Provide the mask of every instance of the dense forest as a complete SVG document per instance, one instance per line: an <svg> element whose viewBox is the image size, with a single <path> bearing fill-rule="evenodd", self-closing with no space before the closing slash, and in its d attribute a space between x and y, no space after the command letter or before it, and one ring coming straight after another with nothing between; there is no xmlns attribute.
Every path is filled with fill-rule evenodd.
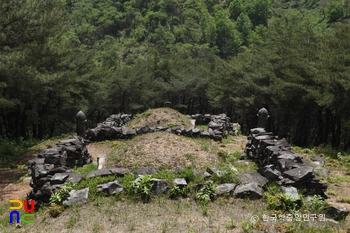
<svg viewBox="0 0 350 233"><path fill-rule="evenodd" d="M258 108L265 107L270 111L269 130L287 138L294 144L302 146L329 145L348 150L350 143L350 18L349 0L188 0L22 0L1 0L0 5L0 136L4 138L40 139L73 130L75 114L82 109L89 119L89 126L93 127L111 113L138 113L150 108L163 107L165 102L171 102L172 107L185 114L204 113L227 113L233 121L241 123L244 134L248 129L256 126Z"/></svg>

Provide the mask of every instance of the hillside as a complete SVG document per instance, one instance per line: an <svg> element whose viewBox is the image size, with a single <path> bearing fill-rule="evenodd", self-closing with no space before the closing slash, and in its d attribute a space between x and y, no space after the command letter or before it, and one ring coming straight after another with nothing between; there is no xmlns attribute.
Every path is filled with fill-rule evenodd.
<svg viewBox="0 0 350 233"><path fill-rule="evenodd" d="M350 139L346 136L350 128L350 115L346 104L350 98L348 94L349 78L349 1L313 0L256 0L198 1L194 0L144 1L132 0L114 1L110 0L48 1L23 0L15 1L5 0L0 6L0 27L4 29L0 37L1 74L0 89L0 137L15 139L42 139L73 131L75 114L81 110L85 111L91 129L113 112L138 114L150 108L164 107L166 102L183 114L211 113L225 113L241 125L244 133L248 133L250 126L255 125L256 111L265 106L273 115L269 123L270 130L299 146L328 145L346 150L350 147Z"/></svg>
<svg viewBox="0 0 350 233"><path fill-rule="evenodd" d="M51 231L56 232L166 232L277 232L317 232L321 233L332 232L345 232L350 228L349 221L343 221L339 223L334 223L327 221L275 222L262 220L262 215L278 213L270 209L265 199L253 200L235 198L229 195L218 197L207 205L202 205L189 194L187 198L169 199L167 195L152 196L150 202L142 204L136 197L130 197L122 195L115 195L111 197L93 196L86 205L78 205L62 209L52 206L45 206L35 215L35 224L22 224L16 227L8 224L8 203L1 204L0 213L0 231L5 232L45 232ZM188 159L199 171L204 164L218 164L223 163L218 151L226 151L233 165L240 171L248 171L256 169L253 163L246 161L239 161L230 156L236 156L243 152L241 147L245 145L246 138L242 136L230 137L222 143L193 139L187 139L171 134L158 133L147 135L143 135L131 140L108 141L89 144L89 151L95 159L99 153L109 153L112 157L119 151L126 151L120 158L122 162L113 165L125 165L129 162L134 162L134 168L143 165L143 157L146 162L153 155L153 161L160 160L159 166L171 169L179 159L176 152L182 153L193 149L192 154L183 154L183 159ZM329 158L331 152L321 148L308 149L293 147L294 151L303 155L304 159L317 156L322 156L326 158L326 166L332 169L328 179L329 187L327 193L330 198L327 202L337 206L350 208L350 204L346 203L349 192L348 167L346 163L348 155L341 155L341 161ZM175 156L161 157L161 150L167 155L167 149L175 150L177 145ZM214 155L217 161L207 161L201 158L204 152L208 153L209 158ZM313 213L317 210L309 209L309 203L300 209L303 213ZM271 194L276 191L271 185L267 192ZM11 185L20 188L27 183L20 183ZM143 154L136 153L143 148L145 149ZM117 178L121 182L125 182L125 179ZM49 144L40 144L44 148ZM161 149L151 148L156 145ZM170 175L164 172L159 175ZM147 151L148 144L151 149Z"/></svg>
<svg viewBox="0 0 350 233"><path fill-rule="evenodd" d="M189 128L193 127L189 118L173 109L169 108L158 108L156 109L150 109L136 116L136 118L132 120L128 123L128 127L135 128L139 128L143 127L147 125L150 127L164 127L171 128L176 127L185 128Z"/></svg>

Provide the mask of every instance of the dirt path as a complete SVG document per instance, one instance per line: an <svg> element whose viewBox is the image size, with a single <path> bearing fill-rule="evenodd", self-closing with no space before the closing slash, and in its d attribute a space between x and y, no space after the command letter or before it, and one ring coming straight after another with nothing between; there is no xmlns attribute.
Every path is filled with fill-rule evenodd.
<svg viewBox="0 0 350 233"><path fill-rule="evenodd" d="M36 157L39 151L34 151L25 154L9 165L11 168L0 170L0 203L7 201L10 199L20 199L26 197L26 195L31 189L30 185L29 187L30 178L27 178L21 182L17 182L20 178L27 174L27 169L26 167L27 161ZM20 168L17 166L21 165Z"/></svg>

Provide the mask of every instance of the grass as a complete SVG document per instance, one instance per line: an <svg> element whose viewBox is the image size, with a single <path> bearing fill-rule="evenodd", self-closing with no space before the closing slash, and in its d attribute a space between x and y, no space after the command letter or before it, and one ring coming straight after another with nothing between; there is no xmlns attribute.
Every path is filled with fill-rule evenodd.
<svg viewBox="0 0 350 233"><path fill-rule="evenodd" d="M227 182L237 182L235 174L231 169L230 164L240 171L256 170L256 165L252 163L238 162L238 159L243 152L240 147L239 138L229 138L223 149L219 143L204 139L192 139L176 136L171 138L166 136L173 134L157 133L124 141L116 141L104 142L102 146L106 143L113 149L112 156L118 155L118 159L114 161L110 158L111 165L120 167L130 159L130 167L138 167L157 162L157 166L162 168L151 177L167 180L176 198L170 199L170 193L157 196L152 195L148 203L142 203L136 196L131 194L132 183L136 177L129 173L122 177L96 177L89 179L83 179L76 189L90 187L89 203L64 208L60 206L45 206L36 213L34 226L22 224L20 228L8 224L9 205L5 203L0 205L0 232L58 232L62 231L71 232L104 232L110 229L117 229L116 232L256 232L316 232L320 233L345 231L350 228L350 223L343 221L336 225L329 222L296 221L286 222L262 221L263 215L270 216L277 213L284 214L269 207L269 203L263 199L251 201L247 199L237 199L232 195L216 196L215 200L204 205L196 199L195 184L204 183L209 179L196 175L195 170L209 166L219 167L229 173L222 177L213 176L214 185ZM346 166L347 157L346 153L341 153L339 159L330 158L325 155L327 168L329 160L333 164L341 165L340 173L331 172L331 188L327 193L341 203L348 204L349 199L342 189L342 185L350 182L347 176L341 176ZM114 180L118 180L123 186L126 192L107 197L102 193L97 192L97 185ZM190 187L184 193L174 189L172 181L176 178L185 178ZM298 210L300 214L309 214L316 211L323 203L319 203L315 199L313 207L309 205L302 206ZM92 170L96 170L96 165L90 164L80 168L74 168L74 172L85 175ZM305 158L309 156L320 156L318 149L306 149L300 148L300 153ZM267 186L266 193L276 195L281 193L280 186L272 183ZM204 162L200 159L201 153L207 153L206 156L212 156L213 160ZM176 175L172 171L178 164L183 165L184 169ZM252 222L252 216L257 216L259 220ZM176 150L184 149L177 154L181 157L176 157ZM180 163L171 163L179 158ZM163 160L158 163L155 159ZM165 148L171 148L168 152ZM96 148L100 144L96 143ZM19 166L23 165L23 161Z"/></svg>
<svg viewBox="0 0 350 233"><path fill-rule="evenodd" d="M139 128L147 125L150 127L157 127L159 126L172 128L178 126L176 127L190 128L192 124L189 118L175 110L170 108L159 108L155 109L150 109L142 113L137 115L135 119L132 120L128 123L128 127L135 128Z"/></svg>
<svg viewBox="0 0 350 233"><path fill-rule="evenodd" d="M218 147L217 142L210 141L205 143L203 139L193 139L191 138L178 136L167 132L158 132L158 133L139 135L132 139L127 141L109 154L107 156L107 166L110 167L116 166L130 168L135 164L139 164L140 167L147 166L162 167L166 166L174 168L178 166L186 167L191 165L198 169L205 169L208 164L213 164L219 160L215 154Z"/></svg>

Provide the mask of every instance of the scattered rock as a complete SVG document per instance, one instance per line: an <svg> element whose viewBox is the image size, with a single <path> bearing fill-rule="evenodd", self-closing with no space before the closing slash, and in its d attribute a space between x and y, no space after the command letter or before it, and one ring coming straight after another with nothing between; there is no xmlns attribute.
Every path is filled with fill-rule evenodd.
<svg viewBox="0 0 350 233"><path fill-rule="evenodd" d="M136 169L132 172L136 175L151 175L157 172L158 169L153 167L140 167Z"/></svg>
<svg viewBox="0 0 350 233"><path fill-rule="evenodd" d="M86 203L88 198L89 188L85 188L85 189L78 190L74 190L70 191L69 196L63 203L65 205L70 205L78 203L82 203L82 204Z"/></svg>
<svg viewBox="0 0 350 233"><path fill-rule="evenodd" d="M287 195L293 198L294 199L296 200L294 201L300 202L301 200L300 195L299 197L298 190L294 187L283 187L282 185L281 189L282 187L282 192Z"/></svg>
<svg viewBox="0 0 350 233"><path fill-rule="evenodd" d="M123 186L122 185L117 182L119 181L114 181L112 182L105 183L103 184L99 184L98 187L98 191L100 191L104 192L108 195L112 195L118 192L123 192L124 190Z"/></svg>
<svg viewBox="0 0 350 233"><path fill-rule="evenodd" d="M292 169L287 171L283 173L283 176L297 182L299 181L306 180L304 179L311 177L313 174L313 170L311 166L306 165L304 166L300 166L302 167Z"/></svg>
<svg viewBox="0 0 350 233"><path fill-rule="evenodd" d="M349 213L349 212L350 211L345 208L339 208L332 206L331 207L327 207L326 217L329 218L339 221L341 220L345 220L345 219Z"/></svg>
<svg viewBox="0 0 350 233"><path fill-rule="evenodd" d="M92 171L87 174L86 177L89 178L101 176L105 176L112 175L112 173L109 169L105 168L98 170L96 170Z"/></svg>
<svg viewBox="0 0 350 233"><path fill-rule="evenodd" d="M258 199L262 197L263 195L263 189L259 187L257 183L253 182L251 183L238 185L234 191L235 196L241 198L247 197L250 199Z"/></svg>
<svg viewBox="0 0 350 233"><path fill-rule="evenodd" d="M114 167L116 168L108 168L108 169L111 173L116 175L120 177L123 177L127 172L128 174L129 170L124 168L120 168Z"/></svg>
<svg viewBox="0 0 350 233"><path fill-rule="evenodd" d="M162 194L168 192L170 188L168 182L166 180L160 179L152 179L153 184L152 187L152 191L156 194Z"/></svg>
<svg viewBox="0 0 350 233"><path fill-rule="evenodd" d="M324 167L318 167L314 168L314 173L318 176L325 178L328 178L330 174L330 170L328 168Z"/></svg>
<svg viewBox="0 0 350 233"><path fill-rule="evenodd" d="M185 179L183 178L175 178L173 182L174 184L174 186L179 186L181 188L186 187L188 185Z"/></svg>
<svg viewBox="0 0 350 233"><path fill-rule="evenodd" d="M254 182L258 184L259 186L263 187L270 181L258 173L256 172L241 172L243 173L238 173L237 177L240 183L242 184L246 184Z"/></svg>
<svg viewBox="0 0 350 233"><path fill-rule="evenodd" d="M219 177L221 177L227 174L227 172L222 170L222 169L214 167L208 167L207 170L208 173L212 175L213 174L214 174Z"/></svg>
<svg viewBox="0 0 350 233"><path fill-rule="evenodd" d="M224 194L225 193L229 193L233 191L235 189L236 185L237 184L231 183L227 183L219 185L216 188L215 194L216 193L218 195Z"/></svg>

